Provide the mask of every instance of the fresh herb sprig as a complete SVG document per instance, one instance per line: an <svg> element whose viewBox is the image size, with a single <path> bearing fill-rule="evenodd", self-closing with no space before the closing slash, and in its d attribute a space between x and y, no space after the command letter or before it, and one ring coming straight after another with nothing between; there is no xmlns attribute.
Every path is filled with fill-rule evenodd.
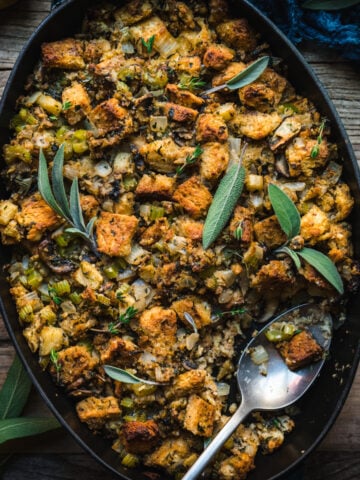
<svg viewBox="0 0 360 480"><path fill-rule="evenodd" d="M347 8L359 4L360 0L307 0L301 5L303 9L304 8L314 10L337 10Z"/></svg>
<svg viewBox="0 0 360 480"><path fill-rule="evenodd" d="M323 132L326 124L326 120L323 120L320 125L319 129L319 133L317 139L317 143L313 146L311 151L310 153L310 157L314 159L319 155L320 150L320 146L323 140Z"/></svg>
<svg viewBox="0 0 360 480"><path fill-rule="evenodd" d="M108 326L108 332L112 334L112 335L116 335L120 333L119 327L122 325L127 324L135 317L138 312L138 310L131 306L127 308L125 312L119 315L119 318L117 322L111 322Z"/></svg>
<svg viewBox="0 0 360 480"><path fill-rule="evenodd" d="M72 226L64 231L82 237L88 244L94 253L98 255L96 243L93 233L96 217L94 217L85 225L80 202L80 197L78 183L78 178L74 179L71 186L69 200L67 197L64 184L63 172L64 156L64 146L62 145L58 150L54 158L52 172L52 186L51 188L48 172L47 162L42 150L40 151L39 160L38 183L38 189L41 195L46 202L56 213L67 221Z"/></svg>
<svg viewBox="0 0 360 480"><path fill-rule="evenodd" d="M148 54L149 54L152 52L155 39L155 35L152 35L147 41L143 38L141 38L141 42L142 44L145 48Z"/></svg>
<svg viewBox="0 0 360 480"><path fill-rule="evenodd" d="M190 77L186 79L183 79L179 82L178 87L183 90L188 90L192 91L194 90L198 90L205 86L207 82L198 77Z"/></svg>
<svg viewBox="0 0 360 480"><path fill-rule="evenodd" d="M238 164L233 165L227 172L221 180L215 194L207 215L204 226L202 240L203 248L206 249L215 241L228 221L242 192L245 178L245 170L241 163L246 150L247 145L245 142L240 155Z"/></svg>
<svg viewBox="0 0 360 480"><path fill-rule="evenodd" d="M57 380L59 383L59 377L62 366L59 362L58 353L53 347L50 352L50 360L54 367L56 371L57 375Z"/></svg>
<svg viewBox="0 0 360 480"><path fill-rule="evenodd" d="M108 365L104 365L104 369L106 374L111 378L119 382L129 384L134 384L143 383L151 385L163 385L165 384L153 381L140 378L129 372L120 368L114 366Z"/></svg>
<svg viewBox="0 0 360 480"><path fill-rule="evenodd" d="M184 164L177 168L176 173L180 175L188 165L193 165L202 154L203 150L200 145L196 145L195 149L192 154L187 156L185 160Z"/></svg>
<svg viewBox="0 0 360 480"><path fill-rule="evenodd" d="M65 111L69 110L72 106L72 102L70 101L65 101L62 105L62 110Z"/></svg>
<svg viewBox="0 0 360 480"><path fill-rule="evenodd" d="M52 417L20 417L28 398L32 385L31 381L18 357L15 357L7 375L6 379L0 391L0 444L4 443L10 440L38 434L60 427L59 421ZM0 458L1 462L4 459Z"/></svg>
<svg viewBox="0 0 360 480"><path fill-rule="evenodd" d="M294 203L276 184L270 184L268 188L269 198L276 216L282 229L288 238L288 243L276 250L275 253L284 253L290 256L298 270L301 268L301 258L308 263L320 273L340 294L344 294L344 288L342 279L335 265L330 258L321 252L311 248L305 247L295 250L290 247L291 243L291 239L300 234L300 216Z"/></svg>
<svg viewBox="0 0 360 480"><path fill-rule="evenodd" d="M258 79L261 74L262 74L269 64L270 60L270 56L265 56L258 59L251 64L241 72L225 83L221 85L212 88L202 93L202 96L217 92L226 88L230 90L236 90L241 88L253 82Z"/></svg>

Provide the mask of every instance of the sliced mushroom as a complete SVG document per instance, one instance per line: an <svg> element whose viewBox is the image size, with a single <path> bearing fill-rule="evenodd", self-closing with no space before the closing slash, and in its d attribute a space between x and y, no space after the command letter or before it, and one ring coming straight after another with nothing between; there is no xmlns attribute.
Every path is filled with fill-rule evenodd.
<svg viewBox="0 0 360 480"><path fill-rule="evenodd" d="M301 128L301 123L296 118L292 117L287 117L289 118L285 118L278 128L275 130L274 134L270 140L269 143L271 150L275 150L286 143L300 132Z"/></svg>
<svg viewBox="0 0 360 480"><path fill-rule="evenodd" d="M70 260L62 257L59 255L56 249L56 244L49 239L45 239L39 244L38 248L38 252L41 260L54 272L58 274L63 274L68 273L76 269L76 264Z"/></svg>

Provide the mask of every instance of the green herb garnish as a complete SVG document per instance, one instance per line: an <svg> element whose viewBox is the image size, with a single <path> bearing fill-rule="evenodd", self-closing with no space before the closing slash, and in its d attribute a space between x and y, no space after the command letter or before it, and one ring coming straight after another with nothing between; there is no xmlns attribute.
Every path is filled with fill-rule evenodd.
<svg viewBox="0 0 360 480"><path fill-rule="evenodd" d="M329 257L317 250L310 248L304 247L297 251L291 249L286 245L274 251L277 253L285 253L291 257L297 269L301 269L301 258L307 262L321 274L340 294L344 294L344 288L342 279L335 265ZM291 199L276 185L270 184L268 188L269 196L274 212L278 219L280 225L282 229L287 236L289 241L300 233L300 215Z"/></svg>
<svg viewBox="0 0 360 480"><path fill-rule="evenodd" d="M198 158L202 155L203 151L203 150L200 145L196 145L195 149L192 154L187 156L183 165L177 168L176 172L177 174L181 174L187 166L195 163Z"/></svg>
<svg viewBox="0 0 360 480"><path fill-rule="evenodd" d="M233 234L235 239L237 240L241 240L243 232L241 225L238 225Z"/></svg>
<svg viewBox="0 0 360 480"><path fill-rule="evenodd" d="M69 110L72 106L72 102L71 101L67 101L63 103L62 106L62 110L65 111Z"/></svg>
<svg viewBox="0 0 360 480"><path fill-rule="evenodd" d="M229 316L233 316L240 315L246 313L246 309L245 308L241 308L235 309L234 307L234 309L217 313L217 317L221 318L224 317Z"/></svg>
<svg viewBox="0 0 360 480"><path fill-rule="evenodd" d="M131 306L127 308L125 312L119 315L119 318L117 322L111 322L108 326L108 332L114 335L120 333L119 327L124 324L128 324L134 316L138 313L137 309Z"/></svg>
<svg viewBox="0 0 360 480"><path fill-rule="evenodd" d="M324 129L326 122L326 120L323 120L319 128L319 134L317 138L317 142L313 147L310 154L310 157L314 159L315 158L319 155L320 147L321 144L323 140L323 137L322 137Z"/></svg>
<svg viewBox="0 0 360 480"><path fill-rule="evenodd" d="M104 365L104 369L106 374L113 379L120 382L128 384L134 384L143 383L151 385L162 385L163 383L142 379L127 371L110 365Z"/></svg>
<svg viewBox="0 0 360 480"><path fill-rule="evenodd" d="M38 184L38 189L43 198L54 211L68 222L72 226L64 231L82 237L89 245L93 252L98 255L96 244L93 233L96 217L93 218L85 225L81 208L78 181L77 177L73 180L70 191L70 196L68 200L65 190L63 174L64 152L63 144L58 150L54 158L52 172L52 187L51 189L46 159L41 149L39 159Z"/></svg>
<svg viewBox="0 0 360 480"><path fill-rule="evenodd" d="M359 0L307 0L301 5L303 9L304 8L314 10L337 10L347 8L359 4L360 2Z"/></svg>
<svg viewBox="0 0 360 480"><path fill-rule="evenodd" d="M62 302L62 300L58 295L55 289L53 288L49 288L48 291L50 297L56 305L60 305Z"/></svg>
<svg viewBox="0 0 360 480"><path fill-rule="evenodd" d="M152 35L146 42L144 38L141 38L141 42L142 44L146 49L149 54L151 53L153 48L155 37L155 35Z"/></svg>
<svg viewBox="0 0 360 480"><path fill-rule="evenodd" d="M212 88L202 93L202 95L207 95L221 90L227 88L230 90L236 90L241 88L255 81L264 71L267 67L270 61L270 56L264 56L255 61L241 72L225 83L221 85Z"/></svg>
<svg viewBox="0 0 360 480"><path fill-rule="evenodd" d="M197 90L205 86L207 82L202 80L198 77L190 77L187 79L183 79L178 85L179 88L185 90Z"/></svg>
<svg viewBox="0 0 360 480"><path fill-rule="evenodd" d="M59 382L59 375L62 367L60 363L59 364L58 353L53 347L50 352L50 360L51 362L54 366L57 373L57 379Z"/></svg>
<svg viewBox="0 0 360 480"><path fill-rule="evenodd" d="M207 215L204 226L202 240L203 248L206 249L215 241L227 223L242 192L245 178L245 170L241 163L247 145L246 142L240 155L239 163L231 167L221 180L215 194Z"/></svg>

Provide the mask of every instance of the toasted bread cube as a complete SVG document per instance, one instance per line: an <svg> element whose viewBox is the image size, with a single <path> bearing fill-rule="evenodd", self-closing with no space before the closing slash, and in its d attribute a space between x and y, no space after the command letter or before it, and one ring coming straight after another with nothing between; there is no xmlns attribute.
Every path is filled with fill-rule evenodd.
<svg viewBox="0 0 360 480"><path fill-rule="evenodd" d="M259 289L263 291L278 291L279 288L283 286L292 286L295 282L295 277L291 267L288 262L279 260L273 260L268 263L262 266L257 272L251 279L251 286Z"/></svg>
<svg viewBox="0 0 360 480"><path fill-rule="evenodd" d="M201 143L212 142L226 142L228 138L228 129L225 122L220 115L206 114L201 114L198 119L196 131L196 140Z"/></svg>
<svg viewBox="0 0 360 480"><path fill-rule="evenodd" d="M304 330L299 333L294 335L289 341L285 341L274 344L285 361L286 365L293 371L318 360L323 356L323 349L316 341L309 331Z"/></svg>
<svg viewBox="0 0 360 480"><path fill-rule="evenodd" d="M230 156L228 143L224 144L216 142L210 142L202 145L203 152L201 156L200 173L201 177L206 180L210 182L215 182L225 171L228 165Z"/></svg>
<svg viewBox="0 0 360 480"><path fill-rule="evenodd" d="M177 223L179 230L180 235L193 240L201 240L202 238L204 224L200 221L196 221L186 216L180 216Z"/></svg>
<svg viewBox="0 0 360 480"><path fill-rule="evenodd" d="M181 123L185 123L194 122L197 118L199 114L197 110L170 102L167 102L164 107L164 112L167 116L169 120Z"/></svg>
<svg viewBox="0 0 360 480"><path fill-rule="evenodd" d="M78 269L74 272L73 276L75 281L82 286L92 288L90 289L97 290L103 282L103 277L99 271L96 266L84 260L81 261Z"/></svg>
<svg viewBox="0 0 360 480"><path fill-rule="evenodd" d="M177 376L170 390L170 394L173 396L180 397L199 390L204 386L207 373L205 370L198 369L196 370L190 370L181 374Z"/></svg>
<svg viewBox="0 0 360 480"><path fill-rule="evenodd" d="M300 233L302 237L312 245L316 244L317 242L325 240L330 237L331 233L330 234L331 223L326 213L321 210L320 208L315 205L313 205L309 211L301 218L301 229Z"/></svg>
<svg viewBox="0 0 360 480"><path fill-rule="evenodd" d="M105 344L103 348L100 348L100 356L102 364L110 364L115 366L130 367L134 365L134 362L140 354L141 350L131 341L127 339L123 339L117 336L112 338Z"/></svg>
<svg viewBox="0 0 360 480"><path fill-rule="evenodd" d="M3 200L1 201L0 202L0 225L4 226L8 224L12 219L14 219L18 212L18 206L11 201L9 200Z"/></svg>
<svg viewBox="0 0 360 480"><path fill-rule="evenodd" d="M65 385L70 385L76 382L80 384L85 383L92 378L94 368L96 367L98 360L94 358L85 346L72 346L58 352L58 365L60 366L59 375L60 384L61 383Z"/></svg>
<svg viewBox="0 0 360 480"><path fill-rule="evenodd" d="M144 157L144 161L154 170L161 173L170 173L176 171L177 167L185 163L187 157L190 156L194 152L195 148L186 146L180 147L169 137L164 139L155 141L144 145L139 149L139 153Z"/></svg>
<svg viewBox="0 0 360 480"><path fill-rule="evenodd" d="M245 70L246 66L246 64L242 62L231 62L225 69L218 74L213 77L212 81L212 85L213 87L217 86L222 85L244 70Z"/></svg>
<svg viewBox="0 0 360 480"><path fill-rule="evenodd" d="M239 114L235 116L231 123L235 131L252 139L257 140L265 138L279 126L282 121L281 116L276 112L266 113L255 111L248 111L248 112Z"/></svg>
<svg viewBox="0 0 360 480"><path fill-rule="evenodd" d="M181 438L172 438L164 441L159 448L147 456L144 463L148 466L159 468L159 467L164 468L171 473L179 472L179 468L183 468L185 462L192 454L188 440Z"/></svg>
<svg viewBox="0 0 360 480"><path fill-rule="evenodd" d="M192 217L197 218L205 216L212 201L212 196L210 192L200 181L199 177L193 176L180 185L176 190L172 198L181 205Z"/></svg>
<svg viewBox="0 0 360 480"><path fill-rule="evenodd" d="M156 306L142 312L139 321L140 330L142 334L141 343L149 346L149 350L157 356L164 357L173 355L173 346L176 341L176 332L177 328L176 315L174 311L170 309L166 309Z"/></svg>
<svg viewBox="0 0 360 480"><path fill-rule="evenodd" d="M276 215L274 215L257 222L254 226L254 230L257 241L272 250L286 243L287 237L281 228Z"/></svg>
<svg viewBox="0 0 360 480"><path fill-rule="evenodd" d="M194 434L204 437L211 437L213 431L215 419L216 408L212 405L195 394L190 396L186 409L184 421L184 428Z"/></svg>
<svg viewBox="0 0 360 480"><path fill-rule="evenodd" d="M235 51L224 45L220 44L211 44L207 49L204 55L203 60L204 65L208 68L211 68L217 70L222 70L226 67L228 63L232 61L235 55Z"/></svg>
<svg viewBox="0 0 360 480"><path fill-rule="evenodd" d="M141 178L137 186L135 193L139 196L155 196L163 198L171 198L174 192L176 182L175 178L166 176L161 174L152 176L144 174Z"/></svg>
<svg viewBox="0 0 360 480"><path fill-rule="evenodd" d="M47 203L41 198L39 194L35 194L23 200L21 205L21 209L17 216L17 220L20 226L24 227L27 231L26 238L31 241L39 241L44 233L48 230L53 230L61 223L60 219Z"/></svg>
<svg viewBox="0 0 360 480"><path fill-rule="evenodd" d="M166 93L170 101L176 103L180 105L194 109L199 108L203 105L205 101L201 98L197 96L193 93L187 90L180 89L177 85L173 84L167 84L166 89Z"/></svg>
<svg viewBox="0 0 360 480"><path fill-rule="evenodd" d="M132 132L133 124L132 119L128 111L124 108L120 106L119 102L116 98L112 98L105 101L96 106L88 115L90 120L98 130L99 136L103 136L110 132L116 132L120 140Z"/></svg>
<svg viewBox="0 0 360 480"><path fill-rule="evenodd" d="M83 69L85 66L83 55L83 42L72 38L68 38L63 40L47 43L43 43L41 47L42 53L42 59L44 67L49 68L58 68L70 70L74 70Z"/></svg>
<svg viewBox="0 0 360 480"><path fill-rule="evenodd" d="M49 95L44 94L40 94L36 101L36 105L37 104L45 110L48 114L52 115L59 116L62 111L62 103L57 100L51 96Z"/></svg>
<svg viewBox="0 0 360 480"><path fill-rule="evenodd" d="M198 55L182 56L175 55L171 58L170 58L168 63L169 67L180 73L185 73L192 77L198 78L201 73L202 64L201 59Z"/></svg>
<svg viewBox="0 0 360 480"><path fill-rule="evenodd" d="M237 50L244 51L249 51L253 50L256 46L256 36L250 27L248 21L244 18L228 20L221 23L215 28L221 40L226 44L232 47Z"/></svg>
<svg viewBox="0 0 360 480"><path fill-rule="evenodd" d="M148 452L154 448L159 439L159 428L154 420L149 420L145 422L135 421L125 422L121 429L121 436L124 442L124 445L127 452L137 454Z"/></svg>
<svg viewBox="0 0 360 480"><path fill-rule="evenodd" d="M238 480L244 480L248 477L248 473L255 468L254 457L245 452L236 451L236 455L232 455L221 462L219 469L219 480L232 480L235 478Z"/></svg>
<svg viewBox="0 0 360 480"><path fill-rule="evenodd" d="M131 245L132 239L136 231L138 223L138 219L134 216L102 212L96 224L96 229L98 249L101 252L111 256L126 256L130 254L131 250Z"/></svg>
<svg viewBox="0 0 360 480"><path fill-rule="evenodd" d="M230 232L233 236L235 232L240 226L241 230L241 242L248 243L253 240L253 229L254 231L253 222L253 212L248 208L238 205L235 208L234 213L232 219L230 223Z"/></svg>
<svg viewBox="0 0 360 480"><path fill-rule="evenodd" d="M117 399L113 396L101 397L98 398L93 396L85 399L77 403L76 408L80 421L86 423L91 430L100 430L109 421L119 419L120 413L121 413Z"/></svg>
<svg viewBox="0 0 360 480"><path fill-rule="evenodd" d="M187 312L193 319L198 329L199 329L211 323L211 310L209 304L200 298L195 296L188 296L181 299L174 301L171 306L176 312L181 321L187 326L189 325L187 321L184 316L184 312Z"/></svg>
<svg viewBox="0 0 360 480"><path fill-rule="evenodd" d="M90 99L88 94L86 90L83 85L77 82L73 82L71 86L64 89L62 95L62 103L67 103L71 106L63 112L69 124L73 125L77 123L85 117L90 108Z"/></svg>
<svg viewBox="0 0 360 480"><path fill-rule="evenodd" d="M111 45L109 41L103 38L94 39L84 42L84 58L86 62L91 63L97 63L105 53L111 51Z"/></svg>
<svg viewBox="0 0 360 480"><path fill-rule="evenodd" d="M329 150L326 139L323 139L319 146L316 139L304 138L299 136L294 139L294 141L286 148L285 153L289 168L289 173L291 177L295 177L301 174L308 176L312 175L314 169L324 166L328 160ZM318 155L314 158L312 158L311 154L313 147L318 147L319 149Z"/></svg>
<svg viewBox="0 0 360 480"><path fill-rule="evenodd" d="M51 326L44 326L41 330L39 335L40 345L39 353L41 357L42 356L49 355L52 349L57 351L61 349L63 345L64 341L64 333L62 328Z"/></svg>

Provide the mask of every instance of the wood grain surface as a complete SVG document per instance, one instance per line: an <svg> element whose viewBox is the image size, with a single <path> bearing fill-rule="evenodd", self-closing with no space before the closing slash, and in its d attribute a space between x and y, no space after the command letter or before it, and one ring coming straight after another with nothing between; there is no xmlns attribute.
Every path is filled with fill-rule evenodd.
<svg viewBox="0 0 360 480"><path fill-rule="evenodd" d="M94 480L100 477L104 480L115 478L80 449L80 448L64 430L60 429L51 433L34 438L13 442L0 446L0 455L6 453L12 455L1 478L5 480L72 480L79 479ZM360 480L360 372L358 371L356 378L344 407L334 426L320 446L308 459L305 465L304 480ZM308 43L300 47L302 52L326 88L340 115L348 133L358 160L360 162L360 68L346 61L329 50ZM16 6L0 12L0 96L20 50L35 28L48 13L50 2L45 0L20 0ZM2 384L14 355L14 350L8 338L4 325L0 318L0 385ZM36 392L32 392L25 414L51 415Z"/></svg>

